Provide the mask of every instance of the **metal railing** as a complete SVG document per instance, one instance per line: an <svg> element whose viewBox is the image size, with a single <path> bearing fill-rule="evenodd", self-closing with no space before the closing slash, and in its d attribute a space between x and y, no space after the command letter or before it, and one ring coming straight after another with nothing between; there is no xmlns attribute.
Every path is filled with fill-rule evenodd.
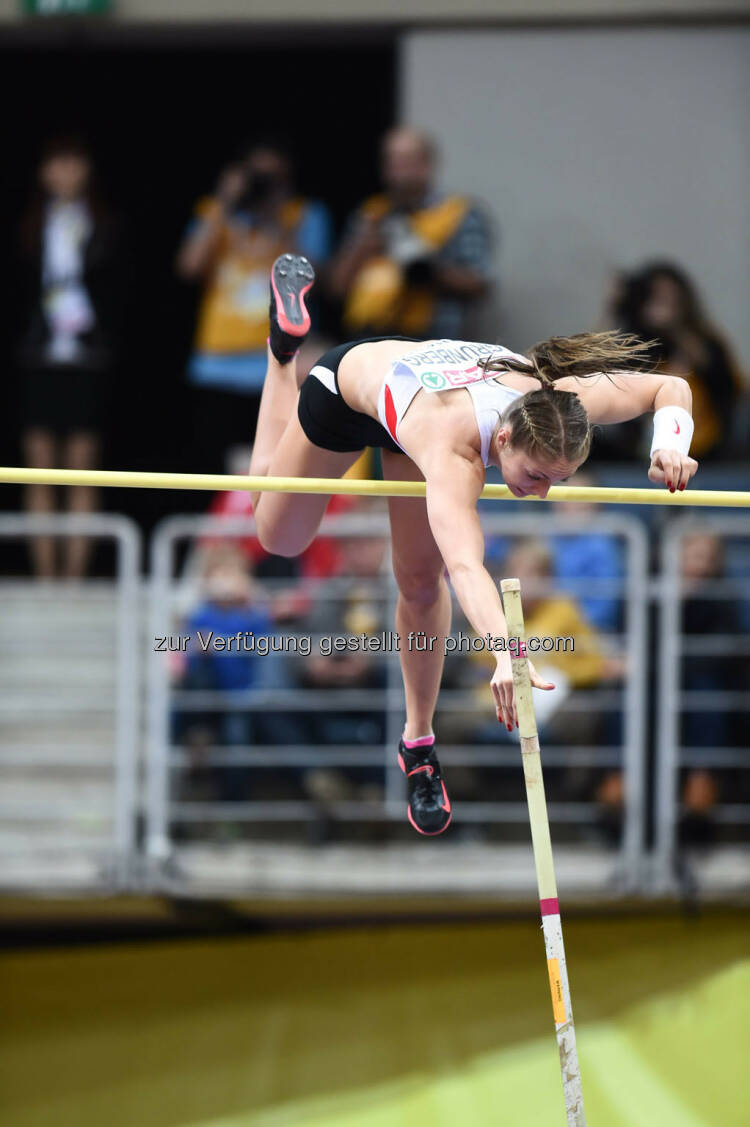
<svg viewBox="0 0 750 1127"><path fill-rule="evenodd" d="M683 810L679 786L682 768L750 770L750 747L683 745L681 727L685 714L750 714L750 692L729 688L684 689L685 660L691 658L745 658L750 654L750 634L745 623L737 622L737 634L712 631L692 636L682 630L682 615L691 595L682 576L685 538L697 534L720 535L725 545L736 537L750 541L750 521L743 515L682 520L667 528L662 544L659 586L660 625L658 665L659 678L655 791L655 836L653 888L658 893L673 892L680 884L678 861L680 856L679 827ZM696 594L708 603L741 597L747 602L748 592L736 579L715 577L702 582ZM720 802L712 809L711 816L715 823L740 826L750 823L750 802ZM750 888L750 857L744 874ZM750 718L746 715L745 732L750 728Z"/></svg>
<svg viewBox="0 0 750 1127"><path fill-rule="evenodd" d="M267 712L282 709L292 713L381 710L385 718L385 739L380 747L314 747L304 744L213 747L207 753L212 766L298 768L329 766L347 768L376 767L384 773L383 803L332 800L326 812L342 821L382 820L401 823L405 815L404 781L394 755L404 720L403 684L397 654L386 655L386 685L380 689L322 690L255 688L230 693L200 690L176 694L170 687L165 654L152 651L148 663L148 728L146 836L152 880L160 884L160 863L174 854L174 826L191 822L274 822L311 820L320 816L312 802L280 799L221 802L176 802L169 778L187 766L187 751L170 739L170 720L175 709ZM624 628L620 640L627 671L622 688L576 692L564 707L571 712L620 710L622 717L622 747L544 745L544 765L623 768L625 808L619 868L623 887L635 890L643 885L645 808L644 738L646 661L647 543L641 523L628 517L597 515L596 532L620 538L625 548L623 580L593 580L583 577L577 585L566 583L566 592L619 598L624 606ZM151 556L151 634L162 637L173 631L172 615L175 599L175 564L178 544L202 536L237 538L254 534L250 519L174 517L161 522L153 536ZM441 741L441 760L446 766L513 767L520 761L517 745L475 746L472 742L448 743ZM454 802L455 823L524 823L528 816L524 802L478 801ZM322 537L390 536L385 515L329 517L320 529ZM537 536L540 532L538 517L526 515L481 515L486 536ZM595 822L597 814L593 802L552 800L549 804L550 820L575 825ZM477 708L472 692L445 688L439 698L440 714L471 713ZM591 524L545 512L542 534L560 536L591 532ZM392 629L397 592L390 567L382 577L385 629Z"/></svg>
<svg viewBox="0 0 750 1127"><path fill-rule="evenodd" d="M40 771L48 791L46 800L34 793L40 783L23 778L13 797L0 799L0 854L4 861L0 885L29 888L49 885L52 865L54 886L97 887L120 890L133 887L137 804L137 747L139 732L137 637L141 536L135 524L126 517L97 514L0 515L0 537L6 540L33 537L87 537L115 542L116 570L113 599L109 601L110 584L105 584L104 608L107 615L113 602L114 619L88 635L86 596L102 588L91 582L76 584L27 582L24 589L33 606L22 614L17 632L5 642L4 660L25 678L22 659L27 657L32 691L28 699L15 686L0 708L0 768L13 772ZM80 642L79 656L101 669L109 656L109 645L101 640L113 629L112 677L114 696L112 701L97 699L96 691L83 691L73 698L65 685L47 685L41 693L32 685L38 658L45 657L50 643L49 617L65 612L73 622L60 622L55 641L63 647L72 647L74 634ZM79 724L85 716L112 721L112 731L106 730L97 744L84 741L77 727L62 741L59 727L65 718ZM85 787L79 773L111 767L102 807L102 791ZM47 722L57 717L54 735L47 743L36 741L27 734L41 716ZM4 580L4 597L19 599L18 581ZM36 624L34 638L24 644L24 625ZM19 734L11 738L8 714L12 711ZM83 616L76 616L76 599L84 599ZM55 792L55 786L66 792L65 802ZM52 596L45 607L42 592Z"/></svg>
<svg viewBox="0 0 750 1127"><path fill-rule="evenodd" d="M102 649L85 648L101 627L76 610L61 588L26 585L38 593L35 634L23 644L6 612L5 668L12 672L0 697L0 768L12 782L0 799L0 859L5 860L5 887L191 890L190 876L180 877L168 863L181 853L177 827L227 823L264 824L276 841L285 836L271 827L318 820L320 807L305 796L224 801L183 798L171 784L189 766L190 755L170 729L175 713L286 714L307 720L314 715L372 713L383 717L384 739L376 743L304 742L309 736L286 742L213 743L205 761L216 768L302 772L317 768L377 772L382 782L381 799L338 798L326 803L326 814L340 823L378 822L394 826L404 822L404 781L394 757L404 717L403 682L397 653L383 654L385 681L379 688L317 689L261 684L243 691L185 690L170 685L166 655L153 650L153 637L168 634L183 594L176 576L179 546L200 536L246 538L254 532L248 519L177 517L162 522L152 538L147 654L138 642L140 537L133 523L121 517L62 515L44 517L0 515L0 538L83 535L114 540L117 557L116 581L111 599L113 614L112 674L104 697L71 666L71 681L40 690L34 680L34 648L44 636L44 607L66 603L88 661L102 661ZM625 798L620 849L616 861L619 891L666 893L679 886L680 774L686 768L741 772L750 767L750 756L737 721L734 741L714 748L680 733L686 717L715 712L744 716L750 709L750 695L736 686L686 689L681 679L686 659L724 659L746 664L750 649L750 626L738 624L738 632L683 633L682 616L686 593L680 579L684 537L697 532L717 533L727 544L750 537L750 523L744 515L680 521L664 530L659 577L649 580L646 535L638 519L605 515L596 517L595 532L617 537L623 546L623 579L566 582L566 593L618 599L624 616L622 629L606 638L626 660L622 684L575 690L559 712L572 721L589 712L621 714L621 740L574 744L541 735L553 834L587 832L598 816L595 801L560 798L554 774L572 769L622 771ZM449 684L439 694L437 732L451 723L458 736L440 741L445 770L513 771L519 764L518 746L502 733L503 742L478 743L470 734L480 719L474 690ZM524 801L491 800L479 789L454 802L454 829L502 824L522 830L528 817ZM542 525L533 514L481 515L486 537L562 536L591 531L593 525L547 512ZM657 678L653 855L647 844L647 678ZM327 518L320 532L329 538L390 536L384 514ZM740 838L750 820L750 802L721 800L711 815L723 833L735 827ZM390 566L380 576L380 615L387 629L392 629L397 592ZM90 730L75 741L79 715L112 719L112 734L95 740ZM143 788L138 770L140 680L148 696ZM714 579L702 592L718 602L736 594L748 598L737 581ZM658 650L650 655L646 611L651 602L659 612ZM338 599L344 579L322 581L314 599ZM86 771L107 768L106 784L88 788ZM145 812L144 849L135 837L138 808ZM215 867L203 888L223 888ZM58 726L45 742L40 717ZM7 600L13 595L11 579L0 586ZM57 793L51 783L64 776L65 786ZM275 636L292 635L294 630L274 628ZM57 736L65 720L70 734ZM51 660L44 677L55 677ZM486 718L492 716L488 689Z"/></svg>

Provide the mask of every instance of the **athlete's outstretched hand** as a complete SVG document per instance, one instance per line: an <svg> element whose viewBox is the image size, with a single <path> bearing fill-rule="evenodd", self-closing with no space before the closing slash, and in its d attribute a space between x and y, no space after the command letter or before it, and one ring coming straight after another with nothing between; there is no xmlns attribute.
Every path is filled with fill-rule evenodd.
<svg viewBox="0 0 750 1127"><path fill-rule="evenodd" d="M509 652L497 653L497 667L491 681L491 687L494 699L498 721L505 724L508 730L512 731L513 727L518 725L518 720L513 688L511 657ZM551 690L555 688L554 684L541 678L535 669L532 662L528 661L529 674L532 686L545 690Z"/></svg>
<svg viewBox="0 0 750 1127"><path fill-rule="evenodd" d="M698 468L698 461L676 450L656 449L652 455L650 468L648 474L649 480L655 483L664 483L671 492L684 490L689 480L696 472Z"/></svg>

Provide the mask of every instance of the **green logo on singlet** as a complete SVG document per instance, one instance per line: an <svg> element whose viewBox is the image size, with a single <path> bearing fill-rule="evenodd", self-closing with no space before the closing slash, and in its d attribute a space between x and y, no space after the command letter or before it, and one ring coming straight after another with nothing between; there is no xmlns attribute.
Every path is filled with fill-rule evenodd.
<svg viewBox="0 0 750 1127"><path fill-rule="evenodd" d="M441 372L431 371L420 374L420 381L424 387L430 390L439 390L446 386L447 381L445 376Z"/></svg>

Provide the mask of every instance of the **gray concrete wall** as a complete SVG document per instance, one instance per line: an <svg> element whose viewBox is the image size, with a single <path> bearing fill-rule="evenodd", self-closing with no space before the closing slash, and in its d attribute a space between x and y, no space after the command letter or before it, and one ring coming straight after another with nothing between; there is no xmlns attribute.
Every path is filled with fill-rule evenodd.
<svg viewBox="0 0 750 1127"><path fill-rule="evenodd" d="M402 47L402 102L404 119L427 128L439 139L443 152L442 182L482 196L497 218L501 234L498 268L502 282L500 306L487 321L486 332L517 349L551 333L578 332L597 323L608 278L615 267L631 267L646 259L668 257L682 263L698 280L709 310L728 331L747 365L750 360L750 204L750 153L747 125L750 114L750 29L676 29L419 31L405 35Z"/></svg>

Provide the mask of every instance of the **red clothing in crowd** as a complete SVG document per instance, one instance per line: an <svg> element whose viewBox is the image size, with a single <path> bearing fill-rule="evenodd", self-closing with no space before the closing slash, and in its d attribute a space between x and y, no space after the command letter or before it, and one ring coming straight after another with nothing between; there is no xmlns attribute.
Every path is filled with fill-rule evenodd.
<svg viewBox="0 0 750 1127"><path fill-rule="evenodd" d="M340 566L340 554L336 538L318 536L300 557L302 577L306 579L326 578L337 574ZM247 490L221 492L214 497L209 510L211 516L252 518L253 510L251 495ZM247 536L237 540L242 550L255 566L270 555L255 536ZM327 515L342 514L351 510L356 505L356 496L333 495L326 511ZM214 542L214 537L208 536L201 539L201 546L208 546Z"/></svg>

